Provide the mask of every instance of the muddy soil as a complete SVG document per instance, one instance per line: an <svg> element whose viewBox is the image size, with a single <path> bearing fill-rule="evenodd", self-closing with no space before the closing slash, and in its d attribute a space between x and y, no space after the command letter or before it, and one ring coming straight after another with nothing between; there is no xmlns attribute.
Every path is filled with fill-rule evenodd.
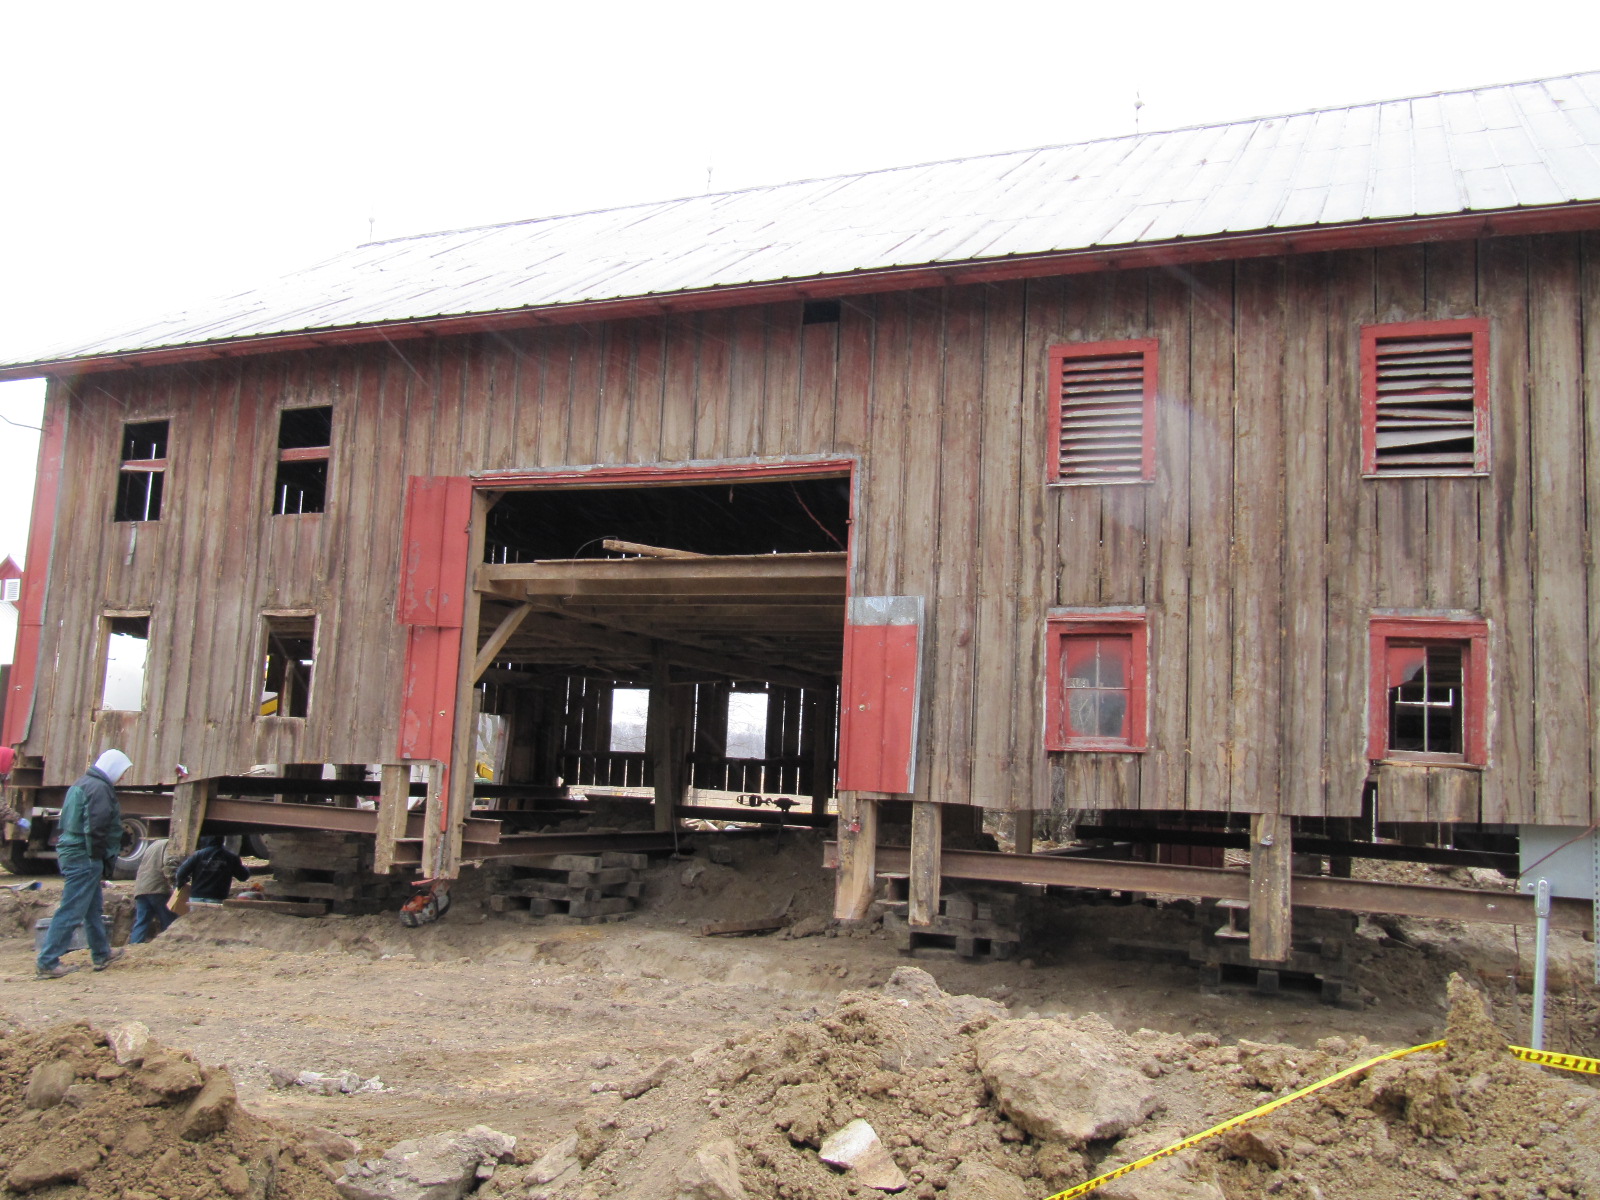
<svg viewBox="0 0 1600 1200"><path fill-rule="evenodd" d="M589 926L519 923L489 912L475 881L464 880L451 913L436 925L408 931L391 916L300 919L232 910L198 910L103 974L83 970L51 983L32 980L31 923L51 910L57 887L0 895L0 1014L16 1028L39 1029L80 1019L102 1028L142 1020L158 1041L230 1070L243 1105L261 1117L331 1129L379 1149L406 1138L483 1123L513 1136L537 1154L613 1103L619 1087L661 1062L829 1014L844 993L873 993L903 964L927 969L945 992L996 1001L1008 1018L1095 1017L1123 1035L1145 1030L1180 1040L1202 1035L1311 1049L1332 1036L1386 1047L1415 1044L1443 1034L1446 978L1457 971L1479 988L1503 1037L1526 1042L1532 938L1493 928L1393 919L1362 922L1351 951L1362 1000L1358 1008L1328 1008L1307 991L1262 997L1244 988L1202 992L1192 967L1111 958L1109 936L1181 943L1195 936L1191 905L1096 903L1081 895L1046 897L1026 959L972 964L939 950L903 957L880 930L813 936L701 937L702 921L786 913L802 929L824 923L832 891L815 838L791 832L735 841L732 863L713 863L698 854L652 868L641 911L624 923ZM1558 1049L1600 1055L1591 947L1573 935L1556 938L1548 1043ZM274 1070L377 1077L383 1090L329 1096L273 1083ZM1228 1196L1266 1194L1267 1181L1229 1180Z"/></svg>

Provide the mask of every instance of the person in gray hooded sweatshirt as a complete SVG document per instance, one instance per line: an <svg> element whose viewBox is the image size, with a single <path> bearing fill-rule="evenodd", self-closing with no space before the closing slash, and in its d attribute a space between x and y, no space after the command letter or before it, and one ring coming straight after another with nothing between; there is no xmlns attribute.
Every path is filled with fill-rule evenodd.
<svg viewBox="0 0 1600 1200"><path fill-rule="evenodd" d="M57 855L59 869L64 881L63 894L36 960L36 979L57 979L73 970L59 963L79 925L84 926L94 970L101 971L124 954L110 946L102 910L102 881L112 879L121 844L121 812L114 786L132 764L121 750L111 749L102 754L93 766L68 791L58 823Z"/></svg>

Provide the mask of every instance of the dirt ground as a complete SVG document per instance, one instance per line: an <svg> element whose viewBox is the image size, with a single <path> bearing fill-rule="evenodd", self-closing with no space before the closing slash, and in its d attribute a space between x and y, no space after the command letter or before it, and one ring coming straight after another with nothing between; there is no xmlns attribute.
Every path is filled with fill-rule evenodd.
<svg viewBox="0 0 1600 1200"><path fill-rule="evenodd" d="M996 1001L1008 1018L1098 1018L1123 1035L1280 1044L1310 1050L1329 1037L1389 1048L1432 1040L1444 1032L1446 980L1456 971L1480 989L1503 1038L1526 1044L1532 932L1390 918L1363 921L1352 943L1360 1005L1328 1008L1307 991L1263 997L1242 988L1203 992L1192 967L1112 958L1109 937L1182 941L1193 934L1192 913L1182 904L1109 905L1080 894L1043 898L1037 935L1015 962L968 963L938 951L900 955L882 931L727 938L698 936L700 922L785 912L796 921L827 916L832 890L815 836L792 831L734 841L732 863L711 863L699 855L664 861L650 871L641 911L623 923L588 926L521 923L489 912L473 879L464 880L444 921L419 929L402 928L393 916L295 918L228 910L198 910L106 972L81 971L51 983L32 979L32 923L51 911L57 886L0 894L0 1014L11 1027L35 1031L74 1020L105 1028L130 1020L144 1021L158 1041L232 1073L242 1105L262 1117L334 1130L376 1150L423 1134L486 1123L539 1154L615 1100L618 1086L661 1063L834 1012L842 994L873 993L903 964L927 969L944 992ZM1600 1056L1600 1010L1591 981L1593 947L1565 933L1556 937L1547 1043L1554 1049ZM273 1071L377 1076L383 1089L329 1096L273 1084ZM1268 1194L1267 1183L1240 1178L1225 1187L1229 1197Z"/></svg>

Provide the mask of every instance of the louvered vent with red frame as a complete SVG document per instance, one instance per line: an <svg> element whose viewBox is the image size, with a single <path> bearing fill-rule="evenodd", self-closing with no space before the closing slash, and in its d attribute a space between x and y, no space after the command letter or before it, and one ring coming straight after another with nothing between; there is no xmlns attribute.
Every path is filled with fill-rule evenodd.
<svg viewBox="0 0 1600 1200"><path fill-rule="evenodd" d="M1487 380L1488 376L1488 325L1483 319L1364 326L1362 333L1363 473L1376 476L1477 474L1488 470Z"/></svg>
<svg viewBox="0 0 1600 1200"><path fill-rule="evenodd" d="M1050 383L1057 435L1051 458L1051 481L1070 484L1142 482L1154 479L1154 418L1157 372L1157 343L1154 339L1125 341L1058 345L1050 348Z"/></svg>

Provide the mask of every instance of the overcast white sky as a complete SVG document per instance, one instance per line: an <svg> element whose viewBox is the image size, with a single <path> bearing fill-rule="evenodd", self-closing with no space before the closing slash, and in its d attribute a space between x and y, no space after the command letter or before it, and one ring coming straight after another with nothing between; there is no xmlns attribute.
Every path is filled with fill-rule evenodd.
<svg viewBox="0 0 1600 1200"><path fill-rule="evenodd" d="M286 2L264 5L0 0L0 362L32 358L315 262L375 235L379 238L677 196L716 190L1132 132L1137 94L1146 131L1566 73L1600 67L1600 5L1591 0L1454 3L1357 0L1335 4L1144 2L1047 3L836 0L644 3ZM23 559L37 437L0 421L0 553ZM0 382L0 419L37 425L43 386Z"/></svg>

